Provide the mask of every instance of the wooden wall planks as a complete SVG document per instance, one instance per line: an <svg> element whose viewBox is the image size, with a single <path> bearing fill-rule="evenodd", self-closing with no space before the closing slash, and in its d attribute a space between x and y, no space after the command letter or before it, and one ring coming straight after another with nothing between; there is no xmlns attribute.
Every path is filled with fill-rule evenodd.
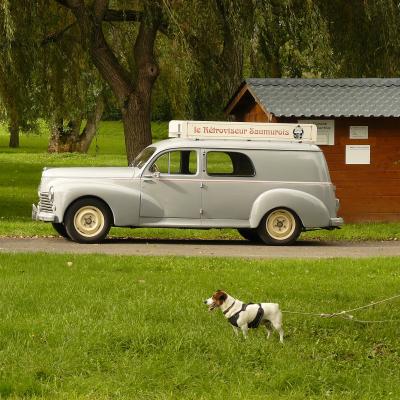
<svg viewBox="0 0 400 400"><path fill-rule="evenodd" d="M330 171L332 180L337 188L337 195L341 202L340 214L349 222L368 221L400 221L400 119L396 118L335 118L335 146L320 146L324 152ZM367 165L345 165L345 159L346 145L356 145L359 144L366 144L371 146L371 163ZM368 139L360 140L349 139L350 126L368 126Z"/></svg>

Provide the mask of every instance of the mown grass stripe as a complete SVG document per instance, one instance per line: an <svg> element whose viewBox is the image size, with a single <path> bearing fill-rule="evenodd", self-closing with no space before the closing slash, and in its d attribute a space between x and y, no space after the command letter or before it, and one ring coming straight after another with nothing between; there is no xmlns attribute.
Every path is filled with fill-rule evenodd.
<svg viewBox="0 0 400 400"><path fill-rule="evenodd" d="M397 292L400 282L399 258L315 260L236 260L220 258L102 256L98 255L0 254L0 297L2 317L0 321L0 396L10 398L77 399L136 398L169 399L214 399L222 397L236 399L324 399L389 399L400 390L398 366L400 352L397 325L366 326L340 320L285 316L286 343L281 347L276 336L267 342L263 330L252 331L247 342L236 338L220 312L208 313L201 301L219 287L225 289L235 296L246 301L278 301L283 308L309 311L350 309ZM367 318L393 318L398 315L399 303L395 302L360 311Z"/></svg>

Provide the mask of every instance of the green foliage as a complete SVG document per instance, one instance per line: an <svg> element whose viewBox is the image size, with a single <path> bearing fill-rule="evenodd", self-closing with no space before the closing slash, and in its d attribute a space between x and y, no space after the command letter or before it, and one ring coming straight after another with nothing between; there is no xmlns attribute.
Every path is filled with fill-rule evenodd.
<svg viewBox="0 0 400 400"><path fill-rule="evenodd" d="M177 2L170 6L164 5L164 12L168 22L167 31L159 35L156 46L156 51L161 73L155 85L153 101L153 119L224 119L223 109L226 103L243 79L243 49L250 36L253 10L252 2L245 0L236 1L220 0L218 1L193 1Z"/></svg>
<svg viewBox="0 0 400 400"><path fill-rule="evenodd" d="M0 49L3 61L0 67L0 101L4 109L2 120L18 126L22 130L33 132L37 130L36 124L39 118L46 120L51 125L57 122L83 119L94 106L96 98L102 89L96 69L89 62L88 55L83 51L79 42L79 31L70 15L54 1L38 0L29 2L17 0L2 3L3 11L0 15L0 37L3 33L5 40Z"/></svg>
<svg viewBox="0 0 400 400"><path fill-rule="evenodd" d="M9 49L9 45L14 38L15 25L13 20L12 13L10 6L10 0L4 0L0 3L1 19L1 26L5 41L1 44ZM7 55L10 56L10 54Z"/></svg>
<svg viewBox="0 0 400 400"><path fill-rule="evenodd" d="M110 8L143 11L146 17L151 19L162 10L162 25L158 33L154 51L160 71L152 97L152 120L187 119L224 119L223 108L244 77L351 77L398 76L400 53L400 12L398 0L339 0L335 1L315 0L218 0L162 1L152 2L116 0L110 2ZM16 1L4 0L0 4L0 54L2 61L0 68L0 118L7 122L13 121L22 129L31 130L38 118L46 119L50 124L82 119L91 110L99 93L104 92L107 100L108 114L111 118L122 117L121 106L101 79L81 40L81 34L73 14L54 0ZM133 22L102 22L104 34L116 58L134 84L134 77L137 70L133 50L138 33L138 24ZM94 2L86 2L89 11Z"/></svg>
<svg viewBox="0 0 400 400"><path fill-rule="evenodd" d="M155 120L190 119L194 116L190 88L191 79L195 66L193 61L184 42L176 40L171 40L163 35L159 35L156 44L156 52L161 73L155 84L152 100L153 100L152 117Z"/></svg>
<svg viewBox="0 0 400 400"><path fill-rule="evenodd" d="M18 129L28 130L35 124L37 117L38 104L34 99L34 94L36 86L35 72L31 65L34 63L34 54L37 47L35 42L38 34L37 30L31 26L38 14L38 9L33 2L25 2L24 13L21 13L20 6L16 1L2 1L0 7L0 38L2 38L0 44L0 56L1 60L0 67L0 121L6 121Z"/></svg>
<svg viewBox="0 0 400 400"><path fill-rule="evenodd" d="M73 18L67 10L53 2L47 7L42 6L46 20L44 32L37 54L37 63L35 67L36 71L40 71L37 84L36 101L41 103L40 117L47 120L51 124L60 123L57 121L78 121L85 117L94 107L96 99L103 89L103 85L96 69L91 62L87 53L81 46L79 29Z"/></svg>
<svg viewBox="0 0 400 400"><path fill-rule="evenodd" d="M334 75L334 66L330 41L329 22L322 16L318 6L315 1L291 0L279 1L261 0L256 2L255 21L256 27L254 31L250 51L250 73L255 76L282 77L329 77Z"/></svg>
<svg viewBox="0 0 400 400"><path fill-rule="evenodd" d="M190 101L192 107L192 115L197 119L224 119L223 109L243 79L244 48L250 37L253 28L252 24L254 10L252 2L244 0L237 1L219 0L220 1L195 2L185 2L186 9L182 11L185 19L190 21L190 32L187 39L187 45L190 50L193 64L189 87ZM196 18L191 17L196 14Z"/></svg>
<svg viewBox="0 0 400 400"><path fill-rule="evenodd" d="M284 310L316 312L330 312L356 307L397 293L400 281L396 258L354 260L252 260L217 258L127 257L91 255L0 254L0 297L3 313L0 323L0 397L19 399L222 399L391 399L400 389L398 374L398 323L362 325L339 319L325 319L285 314L284 319L286 338L283 346L279 344L276 334L268 341L262 328L249 332L249 339L236 338L226 320L218 310L210 314L202 301L220 287L244 301L278 301ZM398 319L398 301L360 312L356 315L368 319Z"/></svg>
<svg viewBox="0 0 400 400"><path fill-rule="evenodd" d="M333 59L337 67L336 77L397 77L399 73L400 39L400 11L398 2L391 0L379 0L353 1L341 0L330 2L321 0L316 1L323 17L328 24L331 39L330 43L333 53Z"/></svg>

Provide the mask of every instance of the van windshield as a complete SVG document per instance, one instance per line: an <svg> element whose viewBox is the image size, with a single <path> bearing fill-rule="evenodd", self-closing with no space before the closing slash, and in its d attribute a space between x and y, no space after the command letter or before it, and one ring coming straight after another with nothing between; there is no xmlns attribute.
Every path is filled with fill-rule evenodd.
<svg viewBox="0 0 400 400"><path fill-rule="evenodd" d="M145 164L150 158L154 153L156 149L155 147L148 147L138 154L138 155L134 160L131 165L131 166L139 168L142 168Z"/></svg>

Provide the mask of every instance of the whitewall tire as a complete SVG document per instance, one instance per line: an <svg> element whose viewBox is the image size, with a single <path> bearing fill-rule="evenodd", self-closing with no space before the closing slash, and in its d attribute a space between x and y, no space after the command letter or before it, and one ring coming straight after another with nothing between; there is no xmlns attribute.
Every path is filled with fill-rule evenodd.
<svg viewBox="0 0 400 400"><path fill-rule="evenodd" d="M276 208L265 215L261 221L257 231L260 238L264 243L272 245L288 245L294 243L300 235L302 228L301 222L298 216L291 210L284 208Z"/></svg>
<svg viewBox="0 0 400 400"><path fill-rule="evenodd" d="M108 206L102 201L96 198L84 198L76 201L69 207L65 215L64 221L67 233L71 238L73 240L82 243L98 243L104 240L110 230L112 219Z"/></svg>

